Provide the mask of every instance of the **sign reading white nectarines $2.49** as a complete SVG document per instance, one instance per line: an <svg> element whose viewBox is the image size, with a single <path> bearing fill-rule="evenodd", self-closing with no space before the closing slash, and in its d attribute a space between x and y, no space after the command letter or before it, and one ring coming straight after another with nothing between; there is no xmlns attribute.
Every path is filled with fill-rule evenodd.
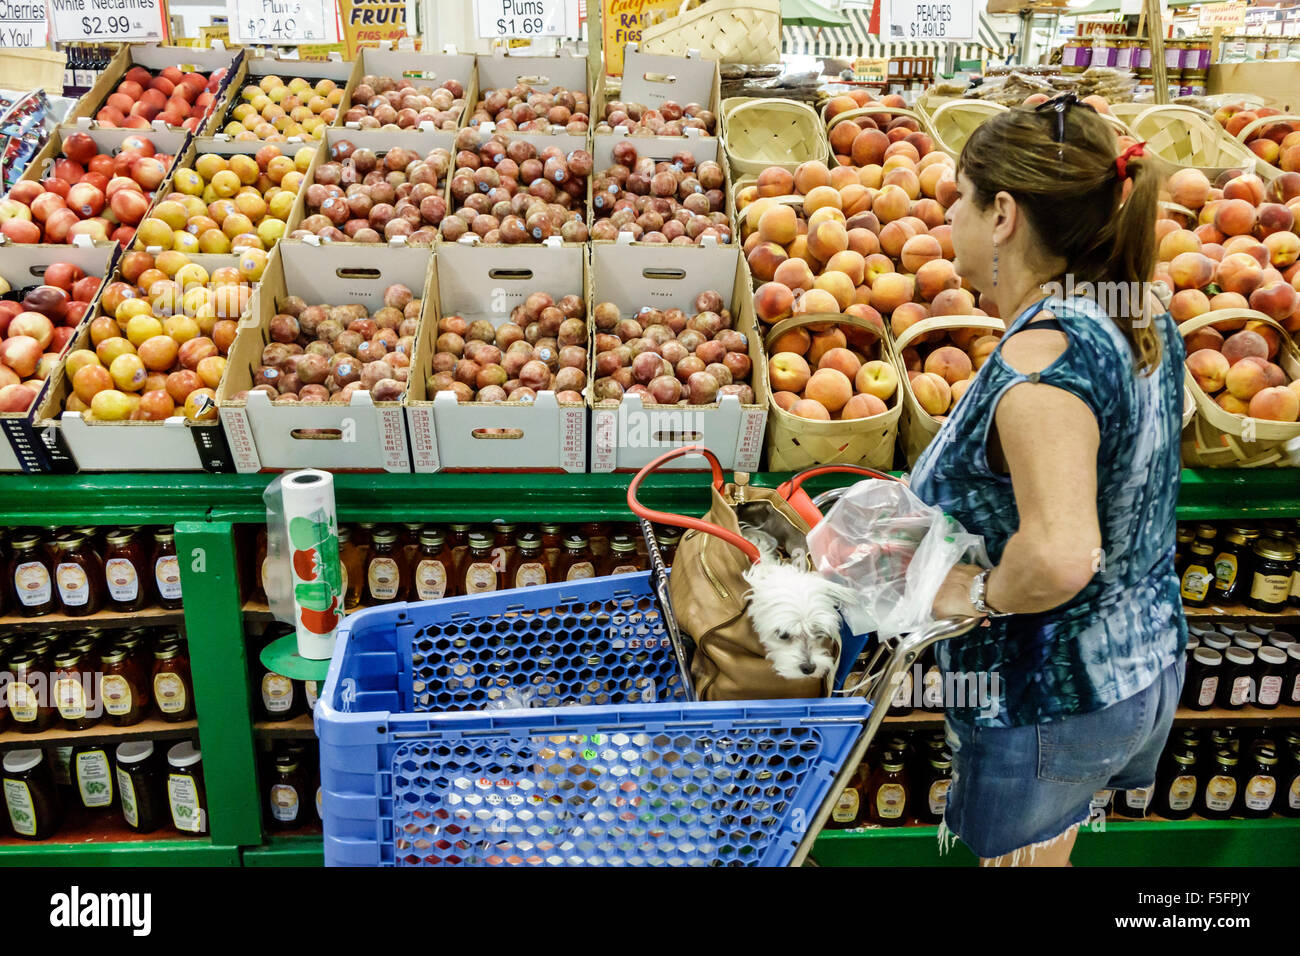
<svg viewBox="0 0 1300 956"><path fill-rule="evenodd" d="M975 35L975 21L974 0L889 0L889 24L888 39L895 41L952 41L973 39Z"/></svg>
<svg viewBox="0 0 1300 956"><path fill-rule="evenodd" d="M300 43L335 43L339 41L337 17L333 0L227 0L228 17L232 42L255 45L292 45Z"/></svg>
<svg viewBox="0 0 1300 956"><path fill-rule="evenodd" d="M48 0L52 39L57 42L103 41L162 41L165 37L164 18L161 0Z"/></svg>

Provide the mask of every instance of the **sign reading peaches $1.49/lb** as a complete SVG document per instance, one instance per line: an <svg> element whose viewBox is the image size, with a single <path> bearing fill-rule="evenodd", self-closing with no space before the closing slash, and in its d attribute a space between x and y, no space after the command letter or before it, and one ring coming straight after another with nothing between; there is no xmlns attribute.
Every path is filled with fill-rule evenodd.
<svg viewBox="0 0 1300 956"><path fill-rule="evenodd" d="M929 40L944 41L973 39L975 28L974 1L969 0L889 0L889 38L896 40Z"/></svg>

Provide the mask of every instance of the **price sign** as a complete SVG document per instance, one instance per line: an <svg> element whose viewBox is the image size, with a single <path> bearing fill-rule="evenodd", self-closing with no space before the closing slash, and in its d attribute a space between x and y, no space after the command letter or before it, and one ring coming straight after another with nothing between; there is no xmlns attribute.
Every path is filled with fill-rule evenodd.
<svg viewBox="0 0 1300 956"><path fill-rule="evenodd" d="M1246 17L1247 3L1223 3L1207 4L1199 7L1198 25L1201 30L1212 30L1217 28L1227 30L1237 30L1244 26Z"/></svg>
<svg viewBox="0 0 1300 956"><path fill-rule="evenodd" d="M500 39L505 38L572 37L579 35L579 0L475 0L477 33L480 38Z"/></svg>
<svg viewBox="0 0 1300 956"><path fill-rule="evenodd" d="M48 45L48 27L45 0L0 0L0 49L9 48L40 48Z"/></svg>
<svg viewBox="0 0 1300 956"><path fill-rule="evenodd" d="M166 36L162 0L48 0L52 37L57 42L108 41L162 41Z"/></svg>
<svg viewBox="0 0 1300 956"><path fill-rule="evenodd" d="M330 0L226 0L232 43L250 45L293 45L301 43L331 44L339 41L334 3Z"/></svg>
<svg viewBox="0 0 1300 956"><path fill-rule="evenodd" d="M934 3L927 0L890 0L890 39L904 41L930 40L943 41L969 40L975 38L974 0L940 0Z"/></svg>

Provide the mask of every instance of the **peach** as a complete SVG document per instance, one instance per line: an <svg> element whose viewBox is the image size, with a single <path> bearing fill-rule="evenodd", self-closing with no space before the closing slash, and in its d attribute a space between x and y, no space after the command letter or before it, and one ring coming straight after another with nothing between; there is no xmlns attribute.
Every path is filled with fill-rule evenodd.
<svg viewBox="0 0 1300 956"><path fill-rule="evenodd" d="M897 167L887 171L883 179L884 186L895 185L902 189L912 201L920 198L921 192L919 178L914 170L910 168Z"/></svg>
<svg viewBox="0 0 1300 956"><path fill-rule="evenodd" d="M847 232L843 225L834 221L825 221L810 229L807 238L808 250L812 255L823 262L828 260L837 253L846 250L848 243Z"/></svg>
<svg viewBox="0 0 1300 956"><path fill-rule="evenodd" d="M824 331L815 332L812 337L810 346L806 356L810 367L820 368L821 360L827 353L835 349L844 349L847 345L846 337L840 326L834 326Z"/></svg>
<svg viewBox="0 0 1300 956"><path fill-rule="evenodd" d="M950 386L952 404L955 406L959 400L965 393L974 381L973 379L963 379L953 383Z"/></svg>
<svg viewBox="0 0 1300 956"><path fill-rule="evenodd" d="M1214 226L1226 236L1248 235L1254 229L1256 218L1256 209L1250 202L1239 198L1229 198L1216 205L1213 220Z"/></svg>
<svg viewBox="0 0 1300 956"><path fill-rule="evenodd" d="M863 283L865 274L865 256L851 249L847 249L836 253L827 260L825 268L826 272L838 272L846 276L856 286Z"/></svg>
<svg viewBox="0 0 1300 956"><path fill-rule="evenodd" d="M836 313L840 311L838 302L832 294L824 289L815 288L801 294L796 299L793 311L795 315L822 313Z"/></svg>
<svg viewBox="0 0 1300 956"><path fill-rule="evenodd" d="M1279 232L1286 232L1292 229L1295 221L1293 211L1285 205L1271 202L1265 202L1258 207L1257 217L1261 238Z"/></svg>
<svg viewBox="0 0 1300 956"><path fill-rule="evenodd" d="M1263 241L1270 254L1270 262L1274 267L1283 268L1296 262L1300 257L1300 236L1288 231L1279 231L1266 236Z"/></svg>
<svg viewBox="0 0 1300 956"><path fill-rule="evenodd" d="M815 187L806 194L803 203L803 208L806 215L810 216L820 209L825 208L842 211L842 202L840 193L830 185Z"/></svg>
<svg viewBox="0 0 1300 956"><path fill-rule="evenodd" d="M1174 257L1169 266L1169 273L1175 290L1198 288L1209 284L1214 274L1214 261L1199 252L1183 252Z"/></svg>
<svg viewBox="0 0 1300 956"><path fill-rule="evenodd" d="M899 306L912 301L915 293L915 282L913 276L900 273L889 272L878 276L871 286L871 305L883 314L890 313Z"/></svg>
<svg viewBox="0 0 1300 956"><path fill-rule="evenodd" d="M779 167L768 167L760 172L756 181L756 185L759 197L764 198L789 195L794 192L794 176L788 171Z"/></svg>
<svg viewBox="0 0 1300 956"><path fill-rule="evenodd" d="M1207 177L1199 169L1181 169L1169 177L1167 185L1173 203L1195 210L1200 209L1208 199L1211 184Z"/></svg>
<svg viewBox="0 0 1300 956"><path fill-rule="evenodd" d="M852 165L862 167L882 164L886 151L891 144L887 134L878 129L864 129L855 138L851 146L850 154Z"/></svg>
<svg viewBox="0 0 1300 956"><path fill-rule="evenodd" d="M824 163L815 160L801 163L793 173L793 184L795 191L802 195L806 195L818 186L831 186L831 172ZM840 125L850 126L855 125L850 122L846 122Z"/></svg>
<svg viewBox="0 0 1300 956"><path fill-rule="evenodd" d="M807 262L803 258L791 257L780 263L774 271L773 280L795 291L805 291L812 288L814 276Z"/></svg>
<svg viewBox="0 0 1300 956"><path fill-rule="evenodd" d="M781 205L771 198L764 197L754 201L745 207L744 229L749 232L756 231L763 214L776 206Z"/></svg>
<svg viewBox="0 0 1300 956"><path fill-rule="evenodd" d="M833 368L819 368L810 378L804 391L807 398L817 402L831 412L839 411L853 396L852 380L842 372Z"/></svg>
<svg viewBox="0 0 1300 956"><path fill-rule="evenodd" d="M1187 357L1186 366L1199 386L1207 393L1213 394L1223 387L1231 365L1221 352L1206 348L1191 352Z"/></svg>
<svg viewBox="0 0 1300 956"><path fill-rule="evenodd" d="M1213 271L1213 282L1224 292L1234 292L1247 298L1261 283L1263 279L1262 269L1259 262L1248 253L1232 253L1225 256Z"/></svg>
<svg viewBox="0 0 1300 956"><path fill-rule="evenodd" d="M777 391L772 394L773 401L781 410L789 411L799 399L798 395L789 391Z"/></svg>
<svg viewBox="0 0 1300 956"><path fill-rule="evenodd" d="M1269 324L1259 320L1248 320L1244 326L1246 330L1254 332L1263 338L1268 349L1267 358L1271 359L1275 357L1281 344L1281 335ZM1300 293L1297 297L1297 305L1300 305Z"/></svg>
<svg viewBox="0 0 1300 956"><path fill-rule="evenodd" d="M864 257L880 252L879 240L877 234L866 228L848 228L848 249L858 253Z"/></svg>
<svg viewBox="0 0 1300 956"><path fill-rule="evenodd" d="M788 258L785 249L775 243L769 242L761 242L747 255L747 261L753 276L763 282L771 281L774 277L776 268Z"/></svg>
<svg viewBox="0 0 1300 956"><path fill-rule="evenodd" d="M1210 310L1210 299L1198 289L1185 289L1174 294L1170 303L1169 310L1173 318L1180 323Z"/></svg>
<svg viewBox="0 0 1300 956"><path fill-rule="evenodd" d="M931 304L931 316L942 316L969 315L974 314L975 303L974 296L967 290L962 288L944 290L936 295Z"/></svg>
<svg viewBox="0 0 1300 956"><path fill-rule="evenodd" d="M896 340L915 324L927 318L928 314L924 306L917 303L902 303L891 313L890 324L891 332ZM923 344L937 340L943 334L939 332L924 333L913 340L915 344Z"/></svg>
<svg viewBox="0 0 1300 956"><path fill-rule="evenodd" d="M941 259L942 251L939 241L928 234L912 236L904 244L901 251L901 261L904 268L909 272L916 273L924 265L933 260Z"/></svg>
<svg viewBox="0 0 1300 956"><path fill-rule="evenodd" d="M1221 245L1227 238L1211 223L1203 223L1196 226L1193 232L1202 243L1202 251L1211 254L1204 248L1208 245Z"/></svg>
<svg viewBox="0 0 1300 956"><path fill-rule="evenodd" d="M912 212L914 217L923 221L929 231L945 224L947 210L934 199L921 199L914 204Z"/></svg>
<svg viewBox="0 0 1300 956"><path fill-rule="evenodd" d="M1244 202L1254 207L1258 206L1264 201L1265 193L1265 185L1260 177L1247 173L1230 179L1223 187L1224 199L1231 202L1236 201Z"/></svg>
<svg viewBox="0 0 1300 956"><path fill-rule="evenodd" d="M876 280L879 276L895 272L893 261L888 256L881 253L867 255L865 263L864 281L869 287L873 287Z"/></svg>
<svg viewBox="0 0 1300 956"><path fill-rule="evenodd" d="M850 381L854 380L862 366L862 362L854 352L847 348L836 347L827 350L822 353L817 363L818 370L826 368L833 368L844 374Z"/></svg>
<svg viewBox="0 0 1300 956"><path fill-rule="evenodd" d="M1269 266L1270 253L1266 245L1249 235L1230 237L1223 242L1224 255L1243 253L1251 255L1263 268Z"/></svg>
<svg viewBox="0 0 1300 956"><path fill-rule="evenodd" d="M1264 367L1256 363L1243 361L1238 361L1230 367L1224 379L1224 385L1229 393L1240 400L1248 402L1259 392L1268 387L1268 374Z"/></svg>
<svg viewBox="0 0 1300 956"><path fill-rule="evenodd" d="M1215 351L1222 351L1223 337L1221 333L1212 327L1207 327L1198 330L1185 337L1184 342L1185 352L1189 355L1201 349L1211 349Z"/></svg>
<svg viewBox="0 0 1300 956"><path fill-rule="evenodd" d="M872 360L862 365L854 377L855 388L861 393L867 394L887 402L894 394L898 385L898 374L890 363L880 360Z"/></svg>
<svg viewBox="0 0 1300 956"><path fill-rule="evenodd" d="M843 272L829 270L814 279L814 290L824 290L833 296L838 307L835 311L842 312L855 301L856 289L855 285L849 277ZM1283 285L1288 291L1292 288L1288 285Z"/></svg>
<svg viewBox="0 0 1300 956"><path fill-rule="evenodd" d="M1266 282L1250 294L1249 300L1251 308L1263 313L1276 321L1280 321L1290 315L1296 305L1296 291L1291 285L1283 281Z"/></svg>
<svg viewBox="0 0 1300 956"><path fill-rule="evenodd" d="M831 417L829 411L818 401L811 399L800 399L793 404L789 411L792 415L814 420L829 421Z"/></svg>
<svg viewBox="0 0 1300 956"><path fill-rule="evenodd" d="M832 152L838 154L847 155L851 153L853 140L861 131L861 127L850 120L844 120L830 127L828 137Z"/></svg>
<svg viewBox="0 0 1300 956"><path fill-rule="evenodd" d="M791 352L802 356L806 354L811 344L811 335L807 328L800 327L787 330L774 340L767 349L774 355L783 352Z"/></svg>
<svg viewBox="0 0 1300 956"><path fill-rule="evenodd" d="M846 185L838 187L841 197L841 209L845 216L849 217L862 213L869 212L872 200L872 192L857 182L856 172L850 167L837 167L836 172L848 173L852 177L852 182Z"/></svg>
<svg viewBox="0 0 1300 956"><path fill-rule="evenodd" d="M898 262L901 258L902 249L908 241L916 236L915 232L910 229L904 220L897 220L883 225L878 237L882 252Z"/></svg>
<svg viewBox="0 0 1300 956"><path fill-rule="evenodd" d="M924 300L931 301L942 291L959 288L960 281L951 262L941 258L922 263L915 271L916 290Z"/></svg>
<svg viewBox="0 0 1300 956"><path fill-rule="evenodd" d="M1159 241L1158 252L1158 261L1170 262L1178 255L1184 253L1201 253L1202 242L1193 232L1185 229L1177 229L1165 236Z"/></svg>
<svg viewBox="0 0 1300 956"><path fill-rule="evenodd" d="M760 286L754 293L755 312L760 319L769 322L775 322L791 314L794 298L792 290L781 282L767 282Z"/></svg>
<svg viewBox="0 0 1300 956"><path fill-rule="evenodd" d="M875 197L872 204L872 212L883 225L902 218L910 214L911 199L902 188L894 184L890 184L882 187L880 191Z"/></svg>
<svg viewBox="0 0 1300 956"><path fill-rule="evenodd" d="M778 391L801 392L809 380L812 374L808 363L803 356L792 352L780 352L773 355L768 361L768 376L772 387Z"/></svg>
<svg viewBox="0 0 1300 956"><path fill-rule="evenodd" d="M940 375L949 385L968 378L973 369L970 357L962 350L953 346L943 346L936 349L925 359L923 371Z"/></svg>
<svg viewBox="0 0 1300 956"><path fill-rule="evenodd" d="M823 222L833 221L843 225L847 229L847 219L841 210L829 205L824 205L811 212L806 221L806 232L811 232Z"/></svg>
<svg viewBox="0 0 1300 956"><path fill-rule="evenodd" d="M1253 418L1283 422L1296 422L1300 417L1300 394L1286 387L1273 386L1260 389L1249 401L1249 415Z"/></svg>
<svg viewBox="0 0 1300 956"><path fill-rule="evenodd" d="M940 242L943 258L949 260L954 259L955 253L952 245L951 232L951 227L948 223L931 229L929 234Z"/></svg>
<svg viewBox="0 0 1300 956"><path fill-rule="evenodd" d="M840 412L840 420L848 420L868 418L885 413L888 409L885 403L876 396L869 394L856 394L844 405Z"/></svg>
<svg viewBox="0 0 1300 956"><path fill-rule="evenodd" d="M781 204L777 204L764 212L759 219L758 232L763 241L775 243L783 246L793 241L797 233L797 217L793 207Z"/></svg>
<svg viewBox="0 0 1300 956"><path fill-rule="evenodd" d="M1267 362L1269 355L1268 342L1255 330L1241 330L1227 337L1222 348L1222 352L1230 365L1234 365L1243 358L1253 355Z"/></svg>
<svg viewBox="0 0 1300 956"><path fill-rule="evenodd" d="M974 340L969 352L974 370L980 369L997 347L1001 337L985 334Z"/></svg>
<svg viewBox="0 0 1300 956"><path fill-rule="evenodd" d="M1227 309L1249 309L1249 303L1246 297L1236 292L1220 292L1210 298L1211 309L1215 311ZM1244 321L1235 324L1234 328L1240 328L1244 326ZM1214 328L1218 328L1224 323L1216 323Z"/></svg>
<svg viewBox="0 0 1300 956"><path fill-rule="evenodd" d="M946 413L951 405L951 390L947 381L935 373L921 372L909 382L915 398L923 410L932 416Z"/></svg>

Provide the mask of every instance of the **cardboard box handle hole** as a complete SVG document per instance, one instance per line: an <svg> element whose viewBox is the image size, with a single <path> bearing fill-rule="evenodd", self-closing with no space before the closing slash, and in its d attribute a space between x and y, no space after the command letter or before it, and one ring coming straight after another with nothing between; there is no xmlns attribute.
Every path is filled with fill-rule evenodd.
<svg viewBox="0 0 1300 956"><path fill-rule="evenodd" d="M681 269L666 268L662 269L651 268L643 269L643 277L650 280L680 280L685 278L685 270Z"/></svg>
<svg viewBox="0 0 1300 956"><path fill-rule="evenodd" d="M526 268L519 269L489 269L489 278L506 281L518 281L529 280L533 278L534 274L533 270Z"/></svg>
<svg viewBox="0 0 1300 956"><path fill-rule="evenodd" d="M522 429L514 428L480 428L472 430L471 435L474 439L485 440L514 440L524 438L524 433Z"/></svg>
<svg viewBox="0 0 1300 956"><path fill-rule="evenodd" d="M291 437L297 440L341 440L343 436L341 429L325 428L327 429L295 429L290 432Z"/></svg>
<svg viewBox="0 0 1300 956"><path fill-rule="evenodd" d="M336 270L336 275L341 278L348 279L354 279L375 280L379 279L381 274L378 269L368 268L356 268L342 267Z"/></svg>

